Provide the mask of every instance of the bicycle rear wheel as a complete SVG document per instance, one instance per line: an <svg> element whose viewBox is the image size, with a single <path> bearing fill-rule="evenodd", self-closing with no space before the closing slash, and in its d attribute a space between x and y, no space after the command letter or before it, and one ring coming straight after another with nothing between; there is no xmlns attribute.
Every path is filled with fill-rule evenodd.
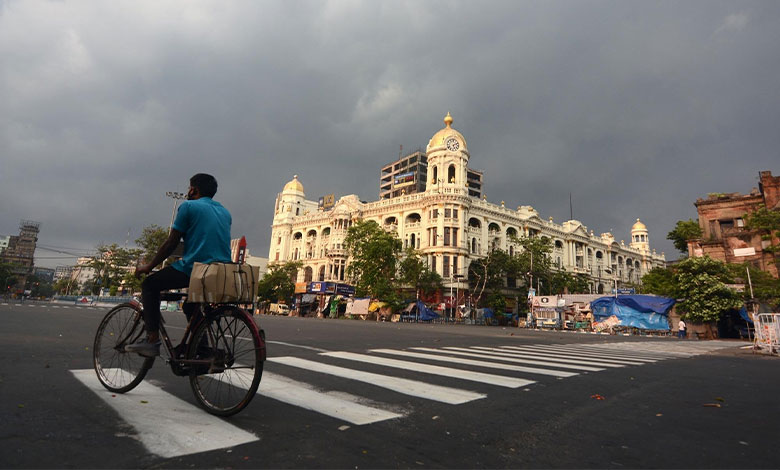
<svg viewBox="0 0 780 470"><path fill-rule="evenodd" d="M93 347L93 363L98 379L105 388L116 393L124 393L136 387L143 379L154 362L154 358L147 358L134 353L125 352L124 347L140 340L145 333L143 318L139 306L125 302L111 309L105 316L98 327Z"/></svg>
<svg viewBox="0 0 780 470"><path fill-rule="evenodd" d="M187 358L193 360L202 360L207 362L191 366L190 382L194 395L202 407L212 414L220 416L229 416L237 413L247 406L256 393L261 379L265 354L265 344L252 317L241 308L230 306L219 308L207 316L196 329L190 342Z"/></svg>

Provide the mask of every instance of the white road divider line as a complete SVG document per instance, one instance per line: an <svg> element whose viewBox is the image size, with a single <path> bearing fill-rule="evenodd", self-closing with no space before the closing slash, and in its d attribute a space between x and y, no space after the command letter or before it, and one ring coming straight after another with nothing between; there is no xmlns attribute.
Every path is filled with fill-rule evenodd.
<svg viewBox="0 0 780 470"><path fill-rule="evenodd" d="M206 412L200 408L184 401L147 382L142 382L133 390L124 394L114 394L102 387L97 378L94 369L70 370L75 377L118 413L120 417L134 428L138 433L137 437L150 453L169 458L231 447L259 440L258 437Z"/></svg>
<svg viewBox="0 0 780 470"><path fill-rule="evenodd" d="M340 351L323 353L322 355L372 364L430 374L472 381L511 388L517 388L532 384L535 381L510 377L450 368L413 362L399 360L363 354Z"/></svg>
<svg viewBox="0 0 780 470"><path fill-rule="evenodd" d="M444 351L432 348L418 347L411 348L411 349L423 351L436 352L443 352L451 354L470 357L487 358L492 360L534 365L554 367L565 369L570 369L595 372L606 370L603 368L596 367L592 365L587 365L583 362L577 361L568 362L564 360L538 360L528 359L507 353L480 351L467 348L451 347L446 347L442 348ZM608 367L623 367L618 365L611 365Z"/></svg>
<svg viewBox="0 0 780 470"><path fill-rule="evenodd" d="M409 351L394 350L388 349L375 349L370 352L386 354L396 355L421 359L426 359L444 362L498 369L559 377L571 377L579 374L578 373L528 367L497 363L485 361L481 361L430 354L417 353Z"/></svg>
<svg viewBox="0 0 780 470"><path fill-rule="evenodd" d="M267 397L316 412L357 425L362 425L397 418L403 417L404 415L377 408L367 406L352 400L334 396L316 389L311 385L289 379L266 371L263 375L257 392L263 396Z"/></svg>
<svg viewBox="0 0 780 470"><path fill-rule="evenodd" d="M576 364L587 364L600 367L623 367L627 365L642 365L647 362L630 361L613 359L605 359L597 357L591 358L590 356L566 353L561 354L550 351L527 349L518 349L496 348L475 346L472 348L481 350L494 351L494 354L509 355L516 357L525 357Z"/></svg>
<svg viewBox="0 0 780 470"><path fill-rule="evenodd" d="M665 358L635 357L618 354L587 350L577 348L535 345L530 345L521 347L513 346L506 346L503 348L514 350L534 350L542 352L559 353L566 353L576 355L581 355L587 357L597 357L603 359L626 361L630 361L640 363L647 363L656 362Z"/></svg>
<svg viewBox="0 0 780 470"><path fill-rule="evenodd" d="M326 364L295 357L275 357L266 359L269 361L304 369L367 383L403 394L441 402L449 404L461 404L486 397L486 395L466 390L441 386L413 380L373 373Z"/></svg>

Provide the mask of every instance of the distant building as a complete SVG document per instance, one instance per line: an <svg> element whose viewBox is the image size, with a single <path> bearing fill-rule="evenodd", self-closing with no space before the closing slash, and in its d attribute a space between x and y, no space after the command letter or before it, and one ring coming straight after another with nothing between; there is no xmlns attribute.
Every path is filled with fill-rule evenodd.
<svg viewBox="0 0 780 470"><path fill-rule="evenodd" d="M382 167L380 174L380 186L379 199L388 199L410 194L425 192L428 180L427 176L428 160L425 152L418 150ZM469 196L479 198L482 194L483 172L467 168L466 184Z"/></svg>
<svg viewBox="0 0 780 470"><path fill-rule="evenodd" d="M356 195L342 196L330 210L323 210L316 201L307 200L303 186L296 175L276 198L269 251L270 264L300 260L304 266L298 273L297 282L347 281L346 268L349 261L344 245L347 229L357 220L374 220L383 228L396 234L404 245L421 251L429 267L444 277L445 292L466 287L467 268L472 261L488 256L491 250L500 249L512 255L523 248L514 240L519 237L548 237L553 245L552 260L557 269L587 276L591 293L602 293L616 286L640 283L643 275L653 268L666 265L664 254L651 251L647 227L637 219L631 229L630 243L618 242L611 233L596 234L576 219L557 224L550 218L544 220L532 206L524 205L514 208L488 202L481 188L481 174L467 168L471 157L464 136L452 127L452 117L448 114L444 120L445 126L431 138L424 154L417 152L401 159L405 166L385 165L382 172L383 191L387 191L386 174L393 183L396 177L415 164L419 176L421 172L419 157L425 156L427 183L421 192L380 199L374 202L364 202ZM507 287L517 288L517 279L506 279ZM410 161L416 154L418 161Z"/></svg>
<svg viewBox="0 0 780 470"><path fill-rule="evenodd" d="M44 281L49 282L53 282L55 271L54 269L42 267L35 267L33 270L33 275Z"/></svg>
<svg viewBox="0 0 780 470"><path fill-rule="evenodd" d="M704 236L698 240L689 240L688 245L689 255L693 257L707 256L729 263L741 263L748 262L758 269L767 272L778 278L776 255L764 250L773 243L776 245L780 244L779 239L769 240L762 239L762 234L754 230L748 230L745 226L745 214L755 211L761 204L771 210L780 210L780 176L776 177L769 171L761 171L759 175L759 186L746 195L738 193L720 194L710 194L707 199L700 198L694 203L698 213L698 221Z"/></svg>
<svg viewBox="0 0 780 470"><path fill-rule="evenodd" d="M14 265L13 273L20 276L26 276L32 273L34 262L34 254L36 247L40 225L38 222L21 220L19 230L19 235L13 235L8 237L7 245L2 251L0 258L1 263ZM19 280L23 283L23 279Z"/></svg>
<svg viewBox="0 0 780 470"><path fill-rule="evenodd" d="M80 257L77 261L77 265L73 267L70 278L74 284L74 288L77 288L94 279L96 275L95 270L89 265L94 261L94 257Z"/></svg>
<svg viewBox="0 0 780 470"><path fill-rule="evenodd" d="M73 266L64 266L60 265L55 268L54 273L53 281L56 282L62 279L69 279L73 270Z"/></svg>
<svg viewBox="0 0 780 470"><path fill-rule="evenodd" d="M10 240L10 236L0 236L0 256L1 256L3 252L9 245Z"/></svg>

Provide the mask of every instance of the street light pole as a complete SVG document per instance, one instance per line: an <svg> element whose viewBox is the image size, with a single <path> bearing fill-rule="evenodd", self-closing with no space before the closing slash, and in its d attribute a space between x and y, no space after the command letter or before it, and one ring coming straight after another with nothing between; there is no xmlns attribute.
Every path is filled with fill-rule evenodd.
<svg viewBox="0 0 780 470"><path fill-rule="evenodd" d="M174 221L179 200L186 199L187 195L185 193L177 192L172 192L168 191L170 192L166 192L166 196L170 198L174 199L174 203L171 220L169 227L169 234L172 227Z"/></svg>

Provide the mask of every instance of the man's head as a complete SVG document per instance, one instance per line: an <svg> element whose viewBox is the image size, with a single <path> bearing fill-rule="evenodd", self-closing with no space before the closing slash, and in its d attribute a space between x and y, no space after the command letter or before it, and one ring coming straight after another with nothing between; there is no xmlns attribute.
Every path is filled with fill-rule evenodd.
<svg viewBox="0 0 780 470"><path fill-rule="evenodd" d="M218 185L216 180L212 175L201 173L199 173L190 178L190 188L188 192L187 198L191 200L201 197L207 197L212 198L216 194Z"/></svg>

